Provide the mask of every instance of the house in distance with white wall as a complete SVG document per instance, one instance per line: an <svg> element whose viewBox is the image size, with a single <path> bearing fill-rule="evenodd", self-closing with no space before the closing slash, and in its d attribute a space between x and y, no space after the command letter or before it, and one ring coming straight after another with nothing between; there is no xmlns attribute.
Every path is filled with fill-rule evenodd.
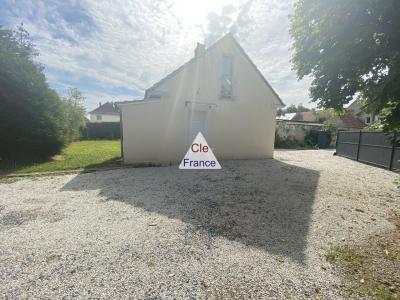
<svg viewBox="0 0 400 300"><path fill-rule="evenodd" d="M89 121L92 123L113 122L120 122L120 113L114 102L107 102L103 104L99 103L99 106L95 109L90 112L89 113Z"/></svg>
<svg viewBox="0 0 400 300"><path fill-rule="evenodd" d="M206 49L204 45L197 43L194 57L160 81L147 89L143 100L117 103L121 110L122 119L123 157L125 163L142 163L173 164L181 161L198 132L202 133L217 159L252 159L273 158L275 131L275 120L277 108L284 107L283 102L233 36L229 33Z"/></svg>

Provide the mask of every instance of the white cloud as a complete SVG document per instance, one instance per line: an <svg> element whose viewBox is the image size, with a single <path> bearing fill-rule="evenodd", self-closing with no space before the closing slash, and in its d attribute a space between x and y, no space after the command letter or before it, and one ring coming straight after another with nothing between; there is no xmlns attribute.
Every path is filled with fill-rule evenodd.
<svg viewBox="0 0 400 300"><path fill-rule="evenodd" d="M196 42L205 40L209 43L229 30L234 31L240 43L281 97L286 104L308 102L308 88L309 80L298 82L290 66L290 40L288 32L289 24L288 16L293 10L293 0L287 2L276 0L225 1L205 0L200 1L172 0L161 1L147 0L131 1L127 0L109 1L88 0L81 2L34 1L24 0L17 2L11 0L7 2L10 9L7 13L3 13L8 21L13 25L22 20L35 39L41 55L39 59L48 69L49 80L56 86L65 86L76 85L88 96L90 109L98 102L96 97L122 97L126 100L128 95L104 91L98 92L95 87L101 85L108 88L124 88L136 91L132 98L143 92L143 90L192 57ZM92 79L97 85L86 84L87 78Z"/></svg>

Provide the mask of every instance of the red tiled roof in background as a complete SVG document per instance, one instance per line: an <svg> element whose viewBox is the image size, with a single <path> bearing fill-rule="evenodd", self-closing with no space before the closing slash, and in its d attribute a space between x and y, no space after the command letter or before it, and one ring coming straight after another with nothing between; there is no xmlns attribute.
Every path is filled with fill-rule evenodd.
<svg viewBox="0 0 400 300"><path fill-rule="evenodd" d="M340 116L340 118L343 124L343 127L347 128L351 128L362 129L367 126L366 124L356 117L351 114L347 114L347 115Z"/></svg>

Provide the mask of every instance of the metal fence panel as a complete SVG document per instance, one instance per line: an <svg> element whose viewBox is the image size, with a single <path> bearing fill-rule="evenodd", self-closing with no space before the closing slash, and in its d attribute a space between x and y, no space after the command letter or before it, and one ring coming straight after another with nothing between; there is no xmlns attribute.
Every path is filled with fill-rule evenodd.
<svg viewBox="0 0 400 300"><path fill-rule="evenodd" d="M393 170L396 169L400 169L400 147L394 147L391 141L394 137L393 134L386 134L382 132L360 132L338 132L336 146L336 154L359 161L379 166Z"/></svg>
<svg viewBox="0 0 400 300"><path fill-rule="evenodd" d="M359 132L338 132L337 143L337 153L340 153L340 155L344 156L349 158L356 159L357 157L358 146Z"/></svg>
<svg viewBox="0 0 400 300"><path fill-rule="evenodd" d="M392 144L390 139L393 137L393 134L386 134L382 132L362 132L361 144L366 145L386 146L387 147L392 148Z"/></svg>
<svg viewBox="0 0 400 300"><path fill-rule="evenodd" d="M385 148L378 147L375 145L362 145L361 143L360 147L358 160L362 162L364 162L388 168L390 164L392 148L391 147Z"/></svg>
<svg viewBox="0 0 400 300"><path fill-rule="evenodd" d="M357 157L357 145L348 144L342 143L338 143L336 151L339 155L347 157L352 159L356 159Z"/></svg>
<svg viewBox="0 0 400 300"><path fill-rule="evenodd" d="M341 131L339 132L340 138L342 143L358 143L359 136L359 132L347 132Z"/></svg>

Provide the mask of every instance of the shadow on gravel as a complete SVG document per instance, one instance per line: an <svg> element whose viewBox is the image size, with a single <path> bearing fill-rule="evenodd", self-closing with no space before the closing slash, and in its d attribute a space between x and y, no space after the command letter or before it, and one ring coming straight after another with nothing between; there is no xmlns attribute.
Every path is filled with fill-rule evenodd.
<svg viewBox="0 0 400 300"><path fill-rule="evenodd" d="M275 159L260 160L222 161L222 170L179 170L178 166L146 168L133 168L77 175L63 187L61 191L76 191L98 189L100 196L106 197L108 201L118 201L191 224L193 229L211 237L218 236L237 241L249 246L258 247L273 254L286 256L299 263L305 263L305 251L313 204L320 172L284 163Z"/></svg>

